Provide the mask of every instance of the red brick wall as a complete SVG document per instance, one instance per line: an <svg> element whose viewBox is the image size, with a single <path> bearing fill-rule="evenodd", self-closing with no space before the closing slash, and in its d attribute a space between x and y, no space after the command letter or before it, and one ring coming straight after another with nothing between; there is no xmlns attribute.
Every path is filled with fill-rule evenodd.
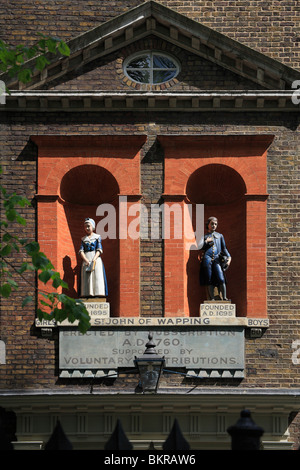
<svg viewBox="0 0 300 470"><path fill-rule="evenodd" d="M224 137L210 136L196 137L182 136L159 136L159 140L165 151L165 193L169 199L175 202L178 195L186 195L186 188L190 177L202 167L214 169L210 175L206 172L199 182L200 187L198 203L203 203L205 207L205 218L214 214L220 221L220 231L224 234L232 259L232 265L228 272L228 277L232 301L237 304L238 316L267 317L266 290L266 192L267 179L266 152L274 136ZM166 277L165 296L168 315L196 314L196 297L199 303L205 298L204 293L199 300L198 294L190 294L191 298L187 299L187 261L183 262L185 250L184 240L165 240L165 267ZM231 185L236 188L241 186L242 193L238 195L239 204L225 204L224 198L235 198L235 194L232 195ZM233 173L226 181L224 168ZM193 305L194 311L184 310L184 304L189 307ZM214 196L206 196L207 191L214 192ZM243 225L239 227L241 215ZM241 282L244 289L240 294ZM246 263L241 261L247 256Z"/></svg>
<svg viewBox="0 0 300 470"><path fill-rule="evenodd" d="M129 198L125 208L128 225L139 214L129 217L131 205L139 201L140 195L140 158L139 149L145 140L144 136L139 137L105 136L94 139L87 136L60 138L47 137L31 137L38 147L38 240L42 249L55 265L55 269L62 273L69 286L70 292L77 298L80 292L79 277L81 261L78 255L81 238L84 234L83 225L85 217L92 217L98 226L97 207L106 203L118 208L118 196ZM116 209L115 216L116 231L112 243L103 240L103 260L107 274L109 289L108 300L111 304L111 316L136 316L140 315L139 300L140 277L139 272L139 238L134 240L125 232L125 239L119 240L119 222ZM64 197L70 199L65 202Z"/></svg>

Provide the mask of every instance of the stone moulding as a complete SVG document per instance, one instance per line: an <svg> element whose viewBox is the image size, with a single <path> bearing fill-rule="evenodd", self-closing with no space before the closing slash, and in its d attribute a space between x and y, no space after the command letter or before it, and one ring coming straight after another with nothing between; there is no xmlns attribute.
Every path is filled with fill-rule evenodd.
<svg viewBox="0 0 300 470"><path fill-rule="evenodd" d="M12 91L6 97L6 104L0 107L0 111L43 112L89 112L108 111L112 112L125 111L147 111L168 112L173 111L196 112L284 112L299 112L299 107L293 101L293 91L222 91L218 92L212 91L195 93L155 92L117 92L77 91L27 91Z"/></svg>
<svg viewBox="0 0 300 470"><path fill-rule="evenodd" d="M61 370L59 376L60 379L81 379L85 378L90 379L103 379L105 378L114 379L118 377L118 370L93 370L85 369L83 370ZM189 369L185 375L188 378L211 379L240 379L244 378L244 370L213 370L215 369L207 370L197 370Z"/></svg>
<svg viewBox="0 0 300 470"><path fill-rule="evenodd" d="M240 326L252 328L269 328L269 320L266 318L240 317L203 317L164 317L160 318L142 317L112 317L108 318L99 318L95 324L91 318L92 326L104 327L141 327L141 328L157 326L165 328L168 328L176 326L185 327L195 327L199 326L203 327L208 326ZM49 328L76 326L76 322L69 324L66 319L63 324L57 324L54 320L48 321L35 319L35 326L39 328Z"/></svg>

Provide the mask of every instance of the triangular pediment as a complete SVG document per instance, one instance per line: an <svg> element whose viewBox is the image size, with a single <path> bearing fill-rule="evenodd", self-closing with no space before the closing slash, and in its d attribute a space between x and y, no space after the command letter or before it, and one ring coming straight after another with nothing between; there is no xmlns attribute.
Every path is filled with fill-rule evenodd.
<svg viewBox="0 0 300 470"><path fill-rule="evenodd" d="M293 82L300 78L299 72L285 65L231 39L154 1L148 1L103 24L92 29L68 42L71 53L69 57L51 58L51 62L46 69L35 74L31 83L27 86L5 79L5 83L12 89L33 90L44 89L51 89L58 79L62 80L73 71L121 49L149 36L156 37L212 63L245 79L255 84L248 89L283 90L290 90Z"/></svg>

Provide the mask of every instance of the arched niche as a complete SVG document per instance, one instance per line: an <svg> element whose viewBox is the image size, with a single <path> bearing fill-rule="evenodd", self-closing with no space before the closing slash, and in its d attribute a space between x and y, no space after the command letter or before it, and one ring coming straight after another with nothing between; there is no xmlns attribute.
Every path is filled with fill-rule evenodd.
<svg viewBox="0 0 300 470"><path fill-rule="evenodd" d="M194 171L190 176L186 185L186 194L189 205L204 204L204 222L211 216L216 216L219 222L218 229L224 235L227 247L232 257L232 262L230 268L226 273L226 277L228 284L228 296L237 306L237 311L240 316L246 315L246 289L247 285L246 278L246 206L245 195L247 191L246 185L240 174L235 170L227 165L221 164L207 164ZM186 253L187 295L190 314L199 311L200 304L206 299L206 293L203 287L199 288L199 260L197 251L192 250ZM196 220L193 218L193 229L196 230ZM192 213L195 215L195 209Z"/></svg>
<svg viewBox="0 0 300 470"><path fill-rule="evenodd" d="M131 206L140 201L140 152L146 140L146 135L83 135L47 135L31 136L31 140L38 146L37 179L37 238L43 251L52 261L56 269L62 274L68 272L68 278L72 280L72 293L77 296L77 288L75 262L78 253L80 238L84 235L82 227L83 219L88 215L94 218L98 225L101 215L95 213L95 208L105 204L111 207L122 197L122 205L129 211ZM139 239L133 240L127 236L126 216L122 237L111 237L103 242L105 267L109 278L109 298L112 316L139 316L140 311L139 248ZM114 198L117 193L118 197L116 202ZM117 224L119 219L116 213ZM70 231L72 225L72 236Z"/></svg>
<svg viewBox="0 0 300 470"><path fill-rule="evenodd" d="M97 231L97 226L102 228L101 219L107 216L107 212L97 210L103 204L110 206L110 214L115 216L112 222L116 224L116 235L118 228L118 202L119 186L114 176L106 169L98 165L87 164L77 166L68 171L62 178L59 190L58 221L58 230L59 238L58 242L59 258L63 260L62 268L64 279L68 284L69 289L66 293L73 297L77 297L80 290L80 272L81 260L78 253L82 236L84 236L84 219L89 216L96 221L96 231L101 235L103 248L102 258L105 266L109 290L108 300L111 305L111 312L117 312L119 301L120 258L118 237L108 238L106 233ZM101 212L102 216L97 218L96 214Z"/></svg>
<svg viewBox="0 0 300 470"><path fill-rule="evenodd" d="M85 205L91 205L114 202L119 193L119 186L114 176L105 168L98 165L90 164L86 164L84 165L80 165L67 172L62 179L60 187L60 195L63 200L76 204Z"/></svg>
<svg viewBox="0 0 300 470"><path fill-rule="evenodd" d="M227 243L234 257L236 252L241 260L238 276L233 265L228 272L228 286L230 284L230 297L240 305L237 309L237 316L245 316L255 318L267 318L266 236L267 192L267 151L273 140L273 135L254 134L236 135L159 135L158 139L164 152L164 197L169 205L178 200L184 206L188 197L195 201L202 199L206 205L206 215L213 215L219 218L219 230L225 234ZM165 260L165 316L197 316L200 312L194 309L197 304L194 297L188 298L187 293L191 291L190 278L187 274L189 267L189 255L186 249L186 240L165 240L164 246ZM194 289L199 291L198 272L194 276ZM236 283L235 292L231 292L232 276ZM245 232L243 236L236 236L241 230ZM226 214L226 223L223 215ZM246 189L246 194L242 195Z"/></svg>

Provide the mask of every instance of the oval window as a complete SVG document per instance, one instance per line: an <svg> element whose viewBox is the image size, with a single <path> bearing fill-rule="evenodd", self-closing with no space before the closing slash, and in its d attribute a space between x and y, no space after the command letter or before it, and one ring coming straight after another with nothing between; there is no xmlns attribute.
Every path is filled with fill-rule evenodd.
<svg viewBox="0 0 300 470"><path fill-rule="evenodd" d="M172 56L158 52L143 52L129 57L124 64L124 72L129 78L135 82L145 84L159 84L164 83L176 77L180 70L178 62Z"/></svg>

